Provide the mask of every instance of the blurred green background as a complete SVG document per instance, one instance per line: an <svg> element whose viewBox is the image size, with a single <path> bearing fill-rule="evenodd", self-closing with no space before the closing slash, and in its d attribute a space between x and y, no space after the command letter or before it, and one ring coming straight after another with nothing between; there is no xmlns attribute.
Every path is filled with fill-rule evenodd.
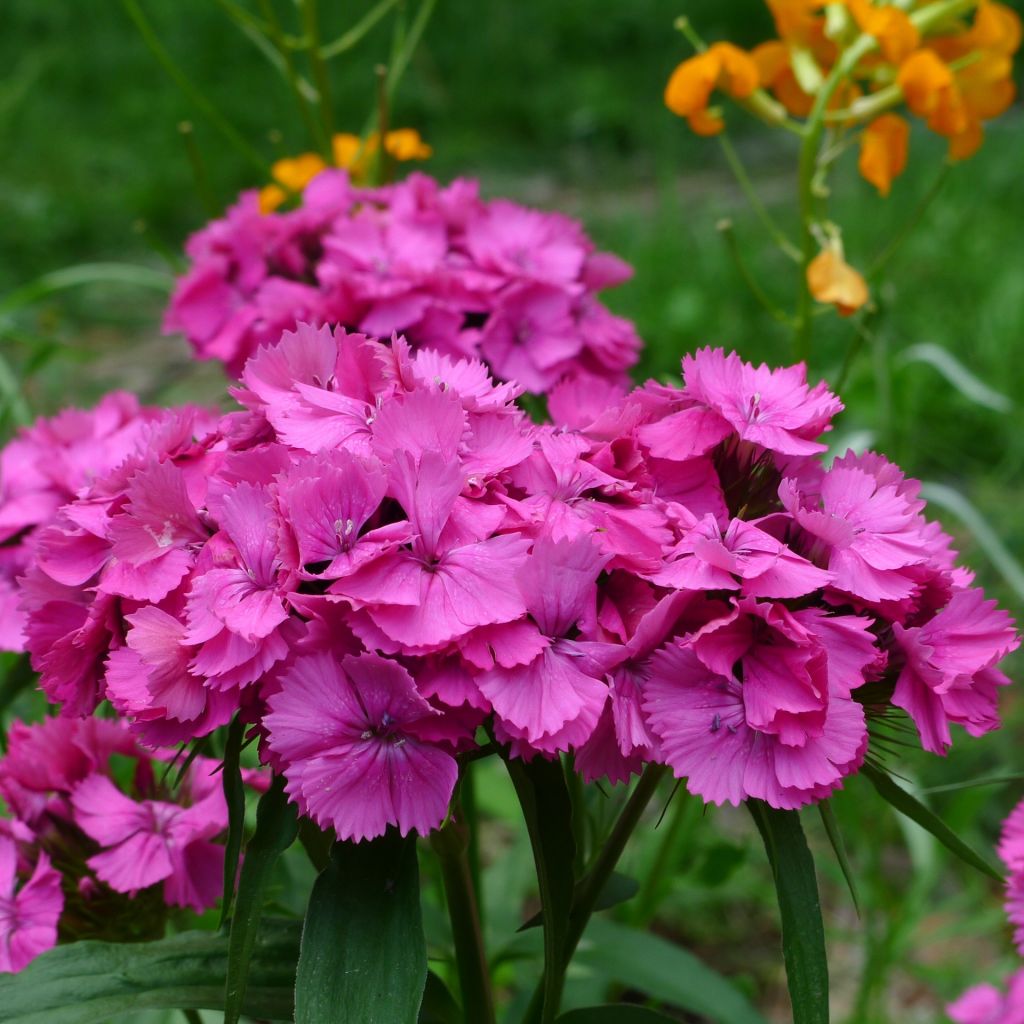
<svg viewBox="0 0 1024 1024"><path fill-rule="evenodd" d="M417 127L436 150L426 170L440 177L478 176L487 195L503 194L577 215L597 242L633 263L636 278L607 297L614 310L635 320L647 344L642 373L672 374L682 353L706 343L735 347L748 359L790 360L790 336L751 298L715 226L731 218L746 262L767 293L791 306L794 268L770 245L735 185L715 141L695 139L662 107L661 92L670 70L690 52L671 22L685 12L705 37L751 44L770 35L771 22L760 0L518 0L441 0L397 97L392 123ZM953 170L941 196L892 264L876 295L883 309L843 391L848 408L837 424L836 442L875 445L934 488L947 507L937 508L982 582L1019 616L1023 610L1024 466L1024 190L1021 163L1024 122L1019 104L988 128L981 153ZM240 189L263 183L159 68L120 4L4 0L0 59L0 297L60 268L105 260L166 269L207 216L178 126L190 120L215 202L223 208ZM921 832L898 822L858 779L835 800L861 890L861 916L856 915L815 815L805 815L820 865L830 937L837 1021L938 1021L942 1003L978 979L996 979L1015 966L995 887L950 858ZM738 981L768 1014L787 1019L770 878L745 814L708 811L678 798L660 828L641 834L629 855L632 868L657 865L658 880L641 905L620 911L621 920L652 926ZM224 382L214 366L191 363L182 340L159 336L160 294L127 285L100 284L58 293L7 311L0 298L0 347L21 374L33 413L92 401L102 390L121 385L167 401L219 396ZM213 0L139 0L170 54L241 133L269 159L309 147L283 79ZM917 127L908 170L884 201L859 176L849 153L834 178L833 217L843 228L848 260L863 267L891 239L939 172L945 144ZM1022 699L1011 691L1004 700L1008 729L976 742L962 736L946 761L909 753L899 771L921 788L1021 770ZM795 233L795 147L791 140L730 110L729 128L765 203ZM373 64L388 60L392 19L387 18L333 68L337 127L359 131L373 105ZM987 851L1024 785L1012 783L935 794L934 807L968 840ZM496 891L517 892L528 853L510 840L508 792L487 773L481 803L491 817L487 854ZM817 320L814 370L835 377L854 334L851 325L830 315ZM370 3L320 1L327 40L353 24ZM582 965L572 982L582 998L607 985L605 968Z"/></svg>

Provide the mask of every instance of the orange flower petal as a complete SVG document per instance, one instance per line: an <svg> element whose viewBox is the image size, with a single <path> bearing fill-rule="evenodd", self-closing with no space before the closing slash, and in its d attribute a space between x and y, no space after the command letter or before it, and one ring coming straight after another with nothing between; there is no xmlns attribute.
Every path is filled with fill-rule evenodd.
<svg viewBox="0 0 1024 1024"><path fill-rule="evenodd" d="M782 39L804 45L810 45L819 34L822 20L816 13L825 6L826 0L765 0L773 16L778 34Z"/></svg>
<svg viewBox="0 0 1024 1024"><path fill-rule="evenodd" d="M765 85L773 86L783 73L790 68L790 61L789 50L785 43L778 40L770 40L756 46L750 53L750 57L756 66L760 82Z"/></svg>
<svg viewBox="0 0 1024 1024"><path fill-rule="evenodd" d="M841 316L849 316L868 302L869 292L863 276L844 261L843 257L832 247L821 251L808 265L806 276L808 288L816 301L834 305Z"/></svg>
<svg viewBox="0 0 1024 1024"><path fill-rule="evenodd" d="M968 159L980 148L983 140L983 129L979 120L971 118L963 131L949 138L948 156L950 160L957 161Z"/></svg>
<svg viewBox="0 0 1024 1024"><path fill-rule="evenodd" d="M999 53L1009 56L1019 49L1022 39L1022 26L1020 16L1012 9L999 3L982 0L978 7L974 22L970 30L963 37L969 48Z"/></svg>
<svg viewBox="0 0 1024 1024"><path fill-rule="evenodd" d="M909 136L909 124L901 117L892 113L879 116L867 126L861 137L858 167L863 177L877 188L882 197L889 194L893 179L903 172L906 166Z"/></svg>
<svg viewBox="0 0 1024 1024"><path fill-rule="evenodd" d="M332 138L332 153L335 166L346 169L351 168L359 157L363 144L360 137L351 133L337 133Z"/></svg>
<svg viewBox="0 0 1024 1024"><path fill-rule="evenodd" d="M717 85L734 98L745 98L755 91L759 84L758 66L750 54L728 42L719 42L712 45L707 52L709 56L713 56L718 59L720 66Z"/></svg>
<svg viewBox="0 0 1024 1024"><path fill-rule="evenodd" d="M293 158L287 158L276 161L271 168L272 176L276 182L289 191L296 193L301 192L310 181L326 167L325 161L317 154L311 153L305 153Z"/></svg>
<svg viewBox="0 0 1024 1024"><path fill-rule="evenodd" d="M715 136L724 130L724 122L721 117L705 109L697 111L690 115L688 119L689 126L694 133L701 136Z"/></svg>
<svg viewBox="0 0 1024 1024"><path fill-rule="evenodd" d="M669 110L681 117L689 117L697 112L706 108L712 90L718 78L721 68L720 58L715 54L709 51L682 62L675 70L667 83L664 95L664 101Z"/></svg>
<svg viewBox="0 0 1024 1024"><path fill-rule="evenodd" d="M893 6L876 7L867 0L846 0L846 5L861 31L876 38L885 57L890 63L899 64L917 48L920 39L918 30L905 12Z"/></svg>
<svg viewBox="0 0 1024 1024"><path fill-rule="evenodd" d="M405 128L389 131L385 137L385 150L398 161L425 160L432 156L433 150L421 137L418 131L414 129Z"/></svg>
<svg viewBox="0 0 1024 1024"><path fill-rule="evenodd" d="M923 49L915 52L902 62L897 75L897 82L911 111L919 116L928 117L936 110L940 103L942 93L954 88L954 79L952 71L932 50Z"/></svg>

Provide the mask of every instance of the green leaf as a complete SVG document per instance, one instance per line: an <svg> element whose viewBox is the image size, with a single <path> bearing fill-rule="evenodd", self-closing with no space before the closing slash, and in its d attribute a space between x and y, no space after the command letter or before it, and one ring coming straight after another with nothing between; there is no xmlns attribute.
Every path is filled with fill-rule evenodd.
<svg viewBox="0 0 1024 1024"><path fill-rule="evenodd" d="M222 785L228 812L228 830L225 853L222 906L219 926L223 928L230 918L234 896L244 827L245 809L245 792L241 774L240 759L244 725L240 715L236 715L228 729L225 751L222 766Z"/></svg>
<svg viewBox="0 0 1024 1024"><path fill-rule="evenodd" d="M0 975L0 1020L6 1024L106 1024L122 1014L145 1009L222 1009L229 946L227 936L218 933L191 931L153 942L133 943L76 942L50 950L15 975ZM266 923L253 951L252 972L258 983L250 987L243 1008L247 1014L265 1020L291 1020L300 928L298 921L275 921Z"/></svg>
<svg viewBox="0 0 1024 1024"><path fill-rule="evenodd" d="M829 800L822 800L817 805L822 823L841 869L857 914L860 915L860 908L855 879L848 857L845 845L833 807Z"/></svg>
<svg viewBox="0 0 1024 1024"><path fill-rule="evenodd" d="M639 884L636 879L618 872L613 872L601 891L594 906L594 911L609 909L633 898L639 890ZM521 925L517 930L522 932L543 924L542 915L539 911ZM581 889L578 883L574 893L574 907L576 904L576 897Z"/></svg>
<svg viewBox="0 0 1024 1024"><path fill-rule="evenodd" d="M1003 881L1003 875L985 859L961 839L932 811L911 794L899 786L887 773L869 765L864 765L861 770L882 797L897 810L923 828L960 859L985 874L999 881Z"/></svg>
<svg viewBox="0 0 1024 1024"><path fill-rule="evenodd" d="M418 1024L463 1024L462 1012L448 988L438 975L429 970L427 977L422 1004L419 1013Z"/></svg>
<svg viewBox="0 0 1024 1024"><path fill-rule="evenodd" d="M289 802L284 790L284 777L276 776L267 792L262 796L258 805L256 830L246 847L235 907L231 922L225 994L225 1024L236 1024L243 1009L253 957L259 932L267 884L278 858L295 840L298 829L296 807Z"/></svg>
<svg viewBox="0 0 1024 1024"><path fill-rule="evenodd" d="M7 652L0 652L0 716L4 715L20 694L35 684L37 677L31 666L29 656L25 654L11 654Z"/></svg>
<svg viewBox="0 0 1024 1024"><path fill-rule="evenodd" d="M575 841L572 830L572 806L561 761L537 757L530 764L517 759L507 761L507 767L521 805L532 847L538 880L544 936L544 963L543 996L545 1008L553 1015L559 1003L564 972L563 960L575 887L574 867Z"/></svg>
<svg viewBox="0 0 1024 1024"><path fill-rule="evenodd" d="M303 931L295 994L295 1024L416 1024L427 975L427 962L421 915L415 836L403 838L392 828L383 837L371 842L334 844L330 861L313 886Z"/></svg>
<svg viewBox="0 0 1024 1024"><path fill-rule="evenodd" d="M765 1020L733 983L691 953L655 935L628 927L606 919L593 919L589 926L573 963L590 967L603 979L643 992L652 999L701 1016L719 1024L765 1024Z"/></svg>
<svg viewBox="0 0 1024 1024"><path fill-rule="evenodd" d="M112 283L151 289L166 294L173 288L174 280L170 274L131 264L113 263L83 263L42 275L34 281L0 297L0 314L8 314L60 291L87 285Z"/></svg>
<svg viewBox="0 0 1024 1024"><path fill-rule="evenodd" d="M814 864L796 811L783 811L772 808L762 801L750 800L747 805L761 834L774 876L782 924L783 953L792 1005L794 1024L829 1024L829 984L823 925Z"/></svg>
<svg viewBox="0 0 1024 1024"><path fill-rule="evenodd" d="M587 1007L570 1011L558 1017L555 1024L665 1024L674 1020L654 1010L643 1007L623 1004Z"/></svg>
<svg viewBox="0 0 1024 1024"><path fill-rule="evenodd" d="M910 346L897 357L897 364L904 365L915 362L932 366L955 388L965 397L975 403L998 413L1009 413L1014 405L1008 396L991 387L979 378L948 350L934 343L918 343Z"/></svg>

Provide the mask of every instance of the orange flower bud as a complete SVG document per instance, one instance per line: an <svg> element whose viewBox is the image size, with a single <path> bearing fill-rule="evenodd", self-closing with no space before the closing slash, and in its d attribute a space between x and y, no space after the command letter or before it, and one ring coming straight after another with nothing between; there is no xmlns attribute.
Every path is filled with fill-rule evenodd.
<svg viewBox="0 0 1024 1024"><path fill-rule="evenodd" d="M982 0L978 7L973 25L963 38L969 49L974 49L1003 54L1007 56L1011 55L1020 47L1022 39L1022 30L1021 19L1017 13L1003 4Z"/></svg>
<svg viewBox="0 0 1024 1024"><path fill-rule="evenodd" d="M903 172L906 166L909 136L909 124L901 117L892 113L882 115L871 122L865 129L861 137L858 167L863 177L877 188L882 197L889 194L893 179Z"/></svg>
<svg viewBox="0 0 1024 1024"><path fill-rule="evenodd" d="M809 291L817 302L833 304L841 316L848 316L867 303L869 294L866 282L861 274L845 262L838 246L831 246L821 251L807 266L806 278Z"/></svg>
<svg viewBox="0 0 1024 1024"><path fill-rule="evenodd" d="M953 89L955 85L953 73L937 54L926 48L915 52L902 62L897 75L897 82L911 111L919 116L930 117L939 107L943 93Z"/></svg>
<svg viewBox="0 0 1024 1024"><path fill-rule="evenodd" d="M282 205L288 197L288 193L278 185L272 184L262 188L259 193L259 208L261 213L268 214Z"/></svg>
<svg viewBox="0 0 1024 1024"><path fill-rule="evenodd" d="M415 129L405 128L389 131L385 137L385 150L398 161L425 160L430 158L433 154L432 147L427 144Z"/></svg>
<svg viewBox="0 0 1024 1024"><path fill-rule="evenodd" d="M272 177L280 185L292 193L300 193L310 181L326 167L326 162L316 153L305 153L293 158L286 158L276 161L271 168Z"/></svg>
<svg viewBox="0 0 1024 1024"><path fill-rule="evenodd" d="M770 40L755 47L749 54L757 67L760 84L771 90L774 95L790 113L797 117L806 117L811 111L814 98L802 90L791 67L789 48L785 43L777 40Z"/></svg>

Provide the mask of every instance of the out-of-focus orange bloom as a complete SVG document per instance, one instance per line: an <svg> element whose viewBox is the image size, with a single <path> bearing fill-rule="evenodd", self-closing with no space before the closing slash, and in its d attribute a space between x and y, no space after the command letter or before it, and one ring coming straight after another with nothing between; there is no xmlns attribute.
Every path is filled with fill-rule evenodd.
<svg viewBox="0 0 1024 1024"><path fill-rule="evenodd" d="M314 153L307 153L291 158L286 158L276 161L270 169L274 182L266 186L261 190L259 198L261 212L266 213L270 212L284 203L290 194L301 193L308 183L327 166L322 157Z"/></svg>
<svg viewBox="0 0 1024 1024"><path fill-rule="evenodd" d="M877 40L886 60L898 65L917 48L920 39L918 30L905 12L894 6L875 6L868 0L845 0L848 10L862 32L872 36Z"/></svg>
<svg viewBox="0 0 1024 1024"><path fill-rule="evenodd" d="M353 180L358 181L364 179L379 149L380 138L378 133L372 133L365 140L351 133L339 133L332 137L332 152L336 166L349 170ZM415 129L404 128L390 131L385 134L384 151L398 161L423 160L432 156L433 151Z"/></svg>
<svg viewBox="0 0 1024 1024"><path fill-rule="evenodd" d="M779 40L771 40L756 46L749 54L757 66L760 84L769 89L789 113L797 117L806 117L811 111L813 104L813 97L801 89L791 66L789 47Z"/></svg>
<svg viewBox="0 0 1024 1024"><path fill-rule="evenodd" d="M861 137L858 167L863 177L877 188L882 197L889 194L892 181L906 168L909 134L909 126L906 120L898 115L890 113L879 116L867 125Z"/></svg>
<svg viewBox="0 0 1024 1024"><path fill-rule="evenodd" d="M869 296L867 285L862 275L845 262L841 249L838 244L824 249L808 264L806 278L809 291L816 301L834 305L841 316L849 316L867 303Z"/></svg>
<svg viewBox="0 0 1024 1024"><path fill-rule="evenodd" d="M987 0L982 0L977 9L975 19L970 29L963 37L968 49L976 49L1010 56L1019 49L1022 39L1022 28L1020 16L1013 10L1005 5Z"/></svg>
<svg viewBox="0 0 1024 1024"><path fill-rule="evenodd" d="M765 0L774 20L778 34L783 39L800 45L809 46L818 38L821 30L821 19L817 12L825 6L826 0Z"/></svg>
<svg viewBox="0 0 1024 1024"><path fill-rule="evenodd" d="M719 115L707 109L712 91L717 88L740 100L752 94L759 85L758 67L749 54L730 43L720 42L714 44L706 51L681 63L675 70L668 81L664 95L665 105L676 115L687 118L692 130L699 135L713 135L722 131L724 123Z"/></svg>

